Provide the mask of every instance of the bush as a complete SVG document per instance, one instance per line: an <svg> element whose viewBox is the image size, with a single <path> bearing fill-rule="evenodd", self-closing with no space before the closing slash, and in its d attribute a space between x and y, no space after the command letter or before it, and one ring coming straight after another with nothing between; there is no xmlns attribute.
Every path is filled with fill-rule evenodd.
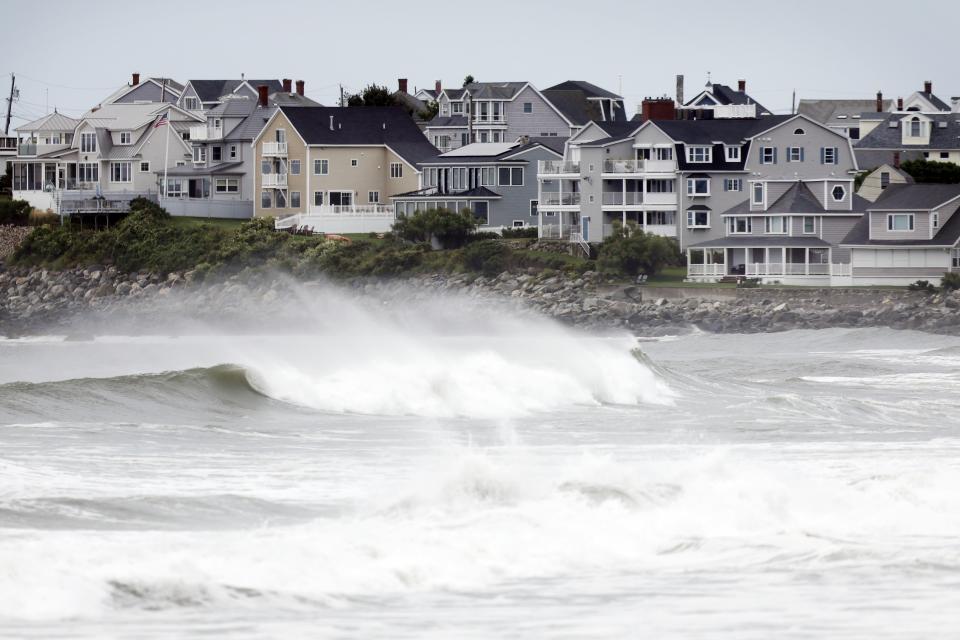
<svg viewBox="0 0 960 640"><path fill-rule="evenodd" d="M27 201L21 200L4 200L0 202L0 224L5 224L25 226L29 223L30 214L32 213L32 207Z"/></svg>
<svg viewBox="0 0 960 640"><path fill-rule="evenodd" d="M597 265L600 271L620 275L635 276L642 273L653 277L666 266L679 263L679 250L674 240L651 234L646 234L634 225L624 228L616 224L614 234L604 242L600 249Z"/></svg>
<svg viewBox="0 0 960 640"><path fill-rule="evenodd" d="M465 210L459 213L455 213L447 209L432 209L425 211L419 211L410 216L400 215L391 230L397 237L415 243L430 242L435 238L444 249L462 247L477 228L477 220L470 210Z"/></svg>
<svg viewBox="0 0 960 640"><path fill-rule="evenodd" d="M952 184L960 183L960 166L951 162L941 162L918 159L903 162L901 168L907 173L918 183L929 183Z"/></svg>
<svg viewBox="0 0 960 640"><path fill-rule="evenodd" d="M941 279L941 289L946 292L951 291L960 290L960 272L946 272Z"/></svg>
<svg viewBox="0 0 960 640"><path fill-rule="evenodd" d="M538 227L511 227L509 228L503 228L502 237L506 239L535 238L538 237Z"/></svg>
<svg viewBox="0 0 960 640"><path fill-rule="evenodd" d="M909 291L921 291L929 293L933 293L937 291L937 288L927 280L919 280L907 286Z"/></svg>
<svg viewBox="0 0 960 640"><path fill-rule="evenodd" d="M500 273L508 269L510 256L512 252L510 248L500 240L483 240L469 244L463 251L463 262L465 267L473 271L478 271L487 276L492 276Z"/></svg>

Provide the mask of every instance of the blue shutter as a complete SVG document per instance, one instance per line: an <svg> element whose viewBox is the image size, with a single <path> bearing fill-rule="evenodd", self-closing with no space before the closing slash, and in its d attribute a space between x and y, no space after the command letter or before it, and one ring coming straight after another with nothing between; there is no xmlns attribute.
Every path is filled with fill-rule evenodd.
<svg viewBox="0 0 960 640"><path fill-rule="evenodd" d="M765 164L764 157L765 159L765 148L767 147L761 146L759 148L759 153L760 155L759 160L760 164Z"/></svg>
<svg viewBox="0 0 960 640"><path fill-rule="evenodd" d="M820 151L820 163L821 165L825 164L825 148L821 146Z"/></svg>
<svg viewBox="0 0 960 640"><path fill-rule="evenodd" d="M803 162L804 162L805 156L805 152L804 147L800 147L800 161Z"/></svg>
<svg viewBox="0 0 960 640"><path fill-rule="evenodd" d="M777 159L778 153L778 149L777 147L773 147L773 164L777 164L778 158Z"/></svg>
<svg viewBox="0 0 960 640"><path fill-rule="evenodd" d="M839 164L839 156L838 149L839 148L835 147L833 148L834 154L834 164Z"/></svg>

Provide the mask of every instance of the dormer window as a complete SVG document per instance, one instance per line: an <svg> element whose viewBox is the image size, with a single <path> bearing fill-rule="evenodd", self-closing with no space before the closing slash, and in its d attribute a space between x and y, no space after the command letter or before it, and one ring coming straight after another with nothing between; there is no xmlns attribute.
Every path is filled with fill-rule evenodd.
<svg viewBox="0 0 960 640"><path fill-rule="evenodd" d="M463 104L459 102L454 102L456 103L451 103L451 112L455 115L463 113Z"/></svg>
<svg viewBox="0 0 960 640"><path fill-rule="evenodd" d="M692 163L708 163L712 162L712 147L708 146L686 146L687 162Z"/></svg>
<svg viewBox="0 0 960 640"><path fill-rule="evenodd" d="M889 214L887 217L887 230L893 232L906 232L914 230L914 214Z"/></svg>
<svg viewBox="0 0 960 640"><path fill-rule="evenodd" d="M765 201L765 183L755 183L752 189L751 204L757 206L763 206Z"/></svg>
<svg viewBox="0 0 960 640"><path fill-rule="evenodd" d="M844 187L839 184L832 189L831 194L834 201L839 202L843 201L846 195L846 191Z"/></svg>
<svg viewBox="0 0 960 640"><path fill-rule="evenodd" d="M922 121L918 118L915 117L910 120L910 137L922 137Z"/></svg>
<svg viewBox="0 0 960 640"><path fill-rule="evenodd" d="M80 151L83 153L95 153L97 150L96 134L86 132L80 134Z"/></svg>
<svg viewBox="0 0 960 640"><path fill-rule="evenodd" d="M121 132L119 136L119 145L130 145L132 142L132 136L131 132Z"/></svg>
<svg viewBox="0 0 960 640"><path fill-rule="evenodd" d="M200 109L199 99L195 97L188 97L184 99L184 108L189 111L196 111Z"/></svg>
<svg viewBox="0 0 960 640"><path fill-rule="evenodd" d="M725 148L726 162L739 162L741 159L741 148L738 146L727 146Z"/></svg>

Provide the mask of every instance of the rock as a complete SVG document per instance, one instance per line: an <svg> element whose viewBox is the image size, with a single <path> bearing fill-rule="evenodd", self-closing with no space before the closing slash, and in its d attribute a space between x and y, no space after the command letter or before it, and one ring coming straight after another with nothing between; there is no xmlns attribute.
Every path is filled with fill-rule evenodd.
<svg viewBox="0 0 960 640"><path fill-rule="evenodd" d="M777 305L770 310L775 313L777 312L781 312L786 311L790 308L789 307L785 302Z"/></svg>

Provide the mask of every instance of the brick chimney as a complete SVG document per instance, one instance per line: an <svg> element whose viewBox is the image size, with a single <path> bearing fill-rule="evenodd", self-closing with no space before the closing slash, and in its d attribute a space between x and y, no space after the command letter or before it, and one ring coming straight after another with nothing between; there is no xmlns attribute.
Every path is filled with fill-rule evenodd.
<svg viewBox="0 0 960 640"><path fill-rule="evenodd" d="M883 106L883 95L881 91L878 90L876 98L876 110L878 113L884 111Z"/></svg>
<svg viewBox="0 0 960 640"><path fill-rule="evenodd" d="M132 80L131 84L132 86L136 86L140 84L140 74L138 73L132 73Z"/></svg>
<svg viewBox="0 0 960 640"><path fill-rule="evenodd" d="M435 90L438 95L442 90L442 84L440 80L436 80L435 83Z"/></svg>
<svg viewBox="0 0 960 640"><path fill-rule="evenodd" d="M641 114L644 121L653 120L674 120L676 117L675 104L673 99L665 97L661 98L645 98L642 103L641 108Z"/></svg>
<svg viewBox="0 0 960 640"><path fill-rule="evenodd" d="M405 78L398 79L398 84L399 92L406 94L408 87L408 80L409 79Z"/></svg>
<svg viewBox="0 0 960 640"><path fill-rule="evenodd" d="M268 85L260 85L257 87L258 93L258 105L261 107L265 107L268 105L269 89Z"/></svg>
<svg viewBox="0 0 960 640"><path fill-rule="evenodd" d="M304 92L305 84L304 80L297 80L296 83L296 93L301 96L303 96L306 94Z"/></svg>
<svg viewBox="0 0 960 640"><path fill-rule="evenodd" d="M684 100L684 75L676 75L676 103L681 106L685 105Z"/></svg>
<svg viewBox="0 0 960 640"><path fill-rule="evenodd" d="M900 169L901 163L901 155L899 151L894 151L893 156L893 164L896 169Z"/></svg>
<svg viewBox="0 0 960 640"><path fill-rule="evenodd" d="M903 99L902 97L898 97L897 102L897 111L903 111L904 105Z"/></svg>
<svg viewBox="0 0 960 640"><path fill-rule="evenodd" d="M292 93L292 80L288 78L284 78L282 81L282 85L284 93Z"/></svg>
<svg viewBox="0 0 960 640"><path fill-rule="evenodd" d="M924 82L924 92L929 94L932 93L932 81L928 80Z"/></svg>
<svg viewBox="0 0 960 640"><path fill-rule="evenodd" d="M738 91L742 93L746 91L746 81L745 79L741 79L739 80L738 81Z"/></svg>

